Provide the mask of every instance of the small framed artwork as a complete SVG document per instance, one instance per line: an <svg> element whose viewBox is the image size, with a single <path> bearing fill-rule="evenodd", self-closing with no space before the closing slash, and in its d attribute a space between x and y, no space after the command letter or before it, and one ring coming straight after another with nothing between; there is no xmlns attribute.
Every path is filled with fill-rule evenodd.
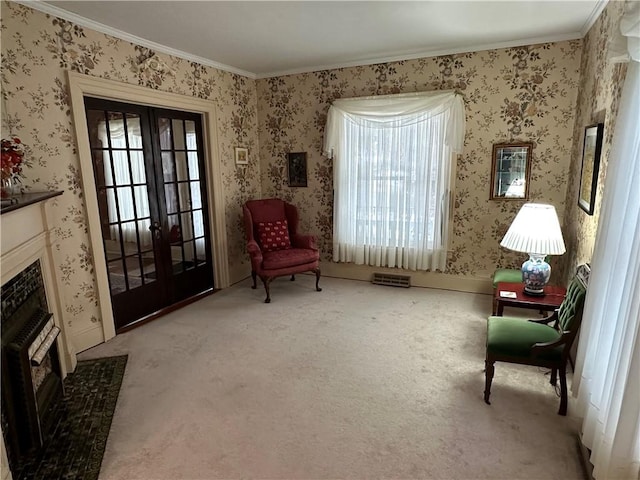
<svg viewBox="0 0 640 480"><path fill-rule="evenodd" d="M289 186L292 187L307 187L307 152L294 152L287 154L288 162Z"/></svg>
<svg viewBox="0 0 640 480"><path fill-rule="evenodd" d="M246 148L240 147L236 147L235 150L235 164L238 165L248 165L248 149Z"/></svg>
<svg viewBox="0 0 640 480"><path fill-rule="evenodd" d="M598 123L585 128L579 194L578 205L589 215L593 215L595 206L595 201L599 171L600 156L602 148L604 125L603 123Z"/></svg>
<svg viewBox="0 0 640 480"><path fill-rule="evenodd" d="M506 143L504 144L494 144L492 155L491 188L490 195L490 200L519 200L528 199L529 195L529 188L533 143Z"/></svg>

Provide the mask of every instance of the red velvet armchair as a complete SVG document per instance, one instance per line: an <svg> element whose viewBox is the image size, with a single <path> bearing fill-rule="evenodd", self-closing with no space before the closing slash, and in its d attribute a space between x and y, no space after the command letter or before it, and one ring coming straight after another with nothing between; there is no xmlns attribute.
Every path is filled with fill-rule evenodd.
<svg viewBox="0 0 640 480"><path fill-rule="evenodd" d="M275 199L255 200L247 201L243 208L244 219L247 242L247 250L251 259L253 284L251 288L256 289L256 276L260 277L264 285L266 293L265 303L271 303L269 284L273 279L280 276L291 275L291 281L295 281L295 274L310 271L316 273L316 291L322 291L318 285L321 273L319 266L319 254L315 236L298 234L297 230L299 221L296 207L282 200Z"/></svg>

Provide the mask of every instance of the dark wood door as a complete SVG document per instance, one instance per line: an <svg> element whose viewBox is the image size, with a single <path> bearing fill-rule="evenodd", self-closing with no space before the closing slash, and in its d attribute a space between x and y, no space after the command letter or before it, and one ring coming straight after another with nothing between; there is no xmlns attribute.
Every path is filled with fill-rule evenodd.
<svg viewBox="0 0 640 480"><path fill-rule="evenodd" d="M203 292L213 289L213 276L202 137L201 116L195 114L90 98L85 98L86 112L101 221L101 227L116 329L120 329L141 319Z"/></svg>

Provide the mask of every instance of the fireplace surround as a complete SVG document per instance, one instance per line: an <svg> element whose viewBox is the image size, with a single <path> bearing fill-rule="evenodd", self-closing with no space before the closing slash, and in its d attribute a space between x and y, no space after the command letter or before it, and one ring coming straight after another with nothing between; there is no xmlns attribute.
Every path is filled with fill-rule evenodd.
<svg viewBox="0 0 640 480"><path fill-rule="evenodd" d="M64 392L56 339L61 330L54 323L53 316L48 310L39 259L2 286L2 416L2 430L10 466L19 466L27 454L42 447L45 435L55 421L52 411Z"/></svg>
<svg viewBox="0 0 640 480"><path fill-rule="evenodd" d="M22 391L23 396L33 395L36 409L47 410L62 392L62 379L76 367L76 355L65 328L56 276L53 255L56 239L52 232L52 207L62 192L43 192L19 195L15 197L17 201L8 207L2 207L0 218L0 274L3 291L2 306L2 360L3 377L9 378L17 369L29 383ZM11 471L3 436L13 435L11 429L20 428L18 441L14 436L10 442L20 442L22 450L38 444L42 431L46 429L46 415L33 417L33 403L31 413L18 409L17 414L19 418L4 422L4 416L16 414L16 408L7 406L2 402L3 434L0 438L1 462L1 480L11 479ZM15 297L11 304L5 290L9 292L16 277L26 270L28 276L39 277L38 287L30 294L20 287L14 287ZM5 307L24 317L22 327L17 323L5 324ZM26 435L22 431L27 423L36 425ZM20 390L19 385L11 381L7 389ZM9 427L10 421L20 427ZM39 269L32 268L34 264L39 265Z"/></svg>

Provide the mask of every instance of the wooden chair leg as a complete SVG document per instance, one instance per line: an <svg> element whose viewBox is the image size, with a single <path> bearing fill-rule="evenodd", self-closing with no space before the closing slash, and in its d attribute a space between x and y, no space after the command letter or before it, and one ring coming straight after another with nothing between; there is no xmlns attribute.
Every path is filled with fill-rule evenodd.
<svg viewBox="0 0 640 480"><path fill-rule="evenodd" d="M257 287L256 279L257 275L255 271L252 270L251 274L252 276L253 284L251 288L254 289L258 288Z"/></svg>
<svg viewBox="0 0 640 480"><path fill-rule="evenodd" d="M319 282L321 274L321 272L320 268L316 268L315 270L316 278L316 290L318 291L322 291L322 288L319 287Z"/></svg>
<svg viewBox="0 0 640 480"><path fill-rule="evenodd" d="M485 361L485 384L484 399L485 403L490 404L489 400L492 381L494 374L494 361L487 358Z"/></svg>
<svg viewBox="0 0 640 480"><path fill-rule="evenodd" d="M270 293L270 284L273 279L272 277L261 277L262 280L265 288L266 296L264 303L269 303L271 302Z"/></svg>
<svg viewBox="0 0 640 480"><path fill-rule="evenodd" d="M551 373L550 380L550 384L554 386L555 387L557 383L557 368L552 368Z"/></svg>
<svg viewBox="0 0 640 480"><path fill-rule="evenodd" d="M560 383L561 387L561 401L559 410L558 414L566 417L567 409L567 394L566 371L566 367L564 364L559 370Z"/></svg>
<svg viewBox="0 0 640 480"><path fill-rule="evenodd" d="M291 275L290 281L295 281L295 275Z"/></svg>

